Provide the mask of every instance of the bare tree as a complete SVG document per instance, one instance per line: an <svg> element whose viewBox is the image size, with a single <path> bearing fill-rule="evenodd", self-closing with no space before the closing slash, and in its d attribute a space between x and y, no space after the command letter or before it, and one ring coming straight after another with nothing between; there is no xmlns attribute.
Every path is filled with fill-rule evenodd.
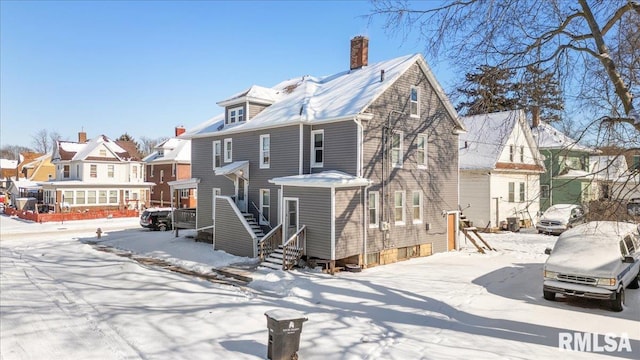
<svg viewBox="0 0 640 360"><path fill-rule="evenodd" d="M391 0L372 0L373 8L368 17L384 16L387 30L407 35L415 34L425 42L426 53L437 59L446 59L466 73L470 69L486 64L502 69L520 71L531 65L555 74L563 86L563 93L581 103L580 107L590 105L600 122L632 124L636 138L640 132L640 113L634 108L633 94L639 92L640 54L638 47L640 40L640 3L632 0L580 0L576 2L563 0L452 0L441 2L411 2Z"/></svg>
<svg viewBox="0 0 640 360"><path fill-rule="evenodd" d="M61 135L55 131L50 131L43 129L32 135L32 141L33 149L37 152L45 154L51 151L55 145L57 141L61 139Z"/></svg>
<svg viewBox="0 0 640 360"><path fill-rule="evenodd" d="M0 150L0 158L11 160L20 160L20 154L24 152L28 152L32 151L30 148L22 146L14 145L5 145L7 146L3 146Z"/></svg>
<svg viewBox="0 0 640 360"><path fill-rule="evenodd" d="M143 157L148 155L152 153L153 152L155 147L162 142L168 139L168 137L162 137L154 139L142 136L140 139L140 150Z"/></svg>

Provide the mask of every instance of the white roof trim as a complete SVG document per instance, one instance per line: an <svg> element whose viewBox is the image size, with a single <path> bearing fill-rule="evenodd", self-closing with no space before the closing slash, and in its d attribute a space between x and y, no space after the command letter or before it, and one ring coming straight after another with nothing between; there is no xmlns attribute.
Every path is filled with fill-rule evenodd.
<svg viewBox="0 0 640 360"><path fill-rule="evenodd" d="M340 171L331 170L318 173L272 178L269 182L276 185L287 186L309 187L330 188L355 187L371 185L371 180L360 177L350 175Z"/></svg>
<svg viewBox="0 0 640 360"><path fill-rule="evenodd" d="M166 183L173 189L185 189L196 188L199 183L200 183L200 179L198 178L192 178L188 179L183 179L174 181L170 181Z"/></svg>
<svg viewBox="0 0 640 360"><path fill-rule="evenodd" d="M248 178L249 162L245 160L246 161L236 161L222 167L215 169L215 175L227 175L233 173L240 170L244 171L244 176L242 177Z"/></svg>

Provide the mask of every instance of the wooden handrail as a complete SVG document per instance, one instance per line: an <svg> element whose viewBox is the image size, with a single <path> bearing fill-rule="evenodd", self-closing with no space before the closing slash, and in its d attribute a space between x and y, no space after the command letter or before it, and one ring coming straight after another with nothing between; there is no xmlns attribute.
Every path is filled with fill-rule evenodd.
<svg viewBox="0 0 640 360"><path fill-rule="evenodd" d="M270 254L282 244L282 224L279 224L265 235L259 242L258 246L260 261L264 261Z"/></svg>
<svg viewBox="0 0 640 360"><path fill-rule="evenodd" d="M286 241L283 245L283 270L288 270L297 264L297 263L305 253L306 237L306 225L303 225L299 230Z"/></svg>

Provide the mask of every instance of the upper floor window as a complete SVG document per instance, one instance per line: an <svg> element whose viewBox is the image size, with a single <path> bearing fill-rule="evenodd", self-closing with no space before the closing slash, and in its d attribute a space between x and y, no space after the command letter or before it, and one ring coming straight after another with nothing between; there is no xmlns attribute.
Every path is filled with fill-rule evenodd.
<svg viewBox="0 0 640 360"><path fill-rule="evenodd" d="M525 183L523 182L522 181L519 185L519 201L521 202L525 202L526 191L525 187Z"/></svg>
<svg viewBox="0 0 640 360"><path fill-rule="evenodd" d="M515 160L515 146L513 145L509 145L509 158L510 162L514 162Z"/></svg>
<svg viewBox="0 0 640 360"><path fill-rule="evenodd" d="M270 134L260 135L260 168L269 168L270 166Z"/></svg>
<svg viewBox="0 0 640 360"><path fill-rule="evenodd" d="M311 132L311 167L323 167L324 151L324 130L315 130Z"/></svg>
<svg viewBox="0 0 640 360"><path fill-rule="evenodd" d="M222 164L222 155L221 142L222 141L218 140L217 141L213 141L212 150L213 148L213 168L219 168Z"/></svg>
<svg viewBox="0 0 640 360"><path fill-rule="evenodd" d="M163 183L164 181L164 171L162 168L160 171L160 183Z"/></svg>
<svg viewBox="0 0 640 360"><path fill-rule="evenodd" d="M524 146L520 146L520 162L523 163L524 163Z"/></svg>
<svg viewBox="0 0 640 360"><path fill-rule="evenodd" d="M152 163L149 167L149 177L153 178L154 176L154 166Z"/></svg>
<svg viewBox="0 0 640 360"><path fill-rule="evenodd" d="M114 176L114 165L107 165L107 175L109 178L113 178Z"/></svg>
<svg viewBox="0 0 640 360"><path fill-rule="evenodd" d="M403 144L403 132L393 132L391 136L391 162L393 167L402 167L403 163L403 156L402 152Z"/></svg>
<svg viewBox="0 0 640 360"><path fill-rule="evenodd" d="M176 163L172 164L172 177L175 178L176 176L176 164L174 164Z"/></svg>
<svg viewBox="0 0 640 360"><path fill-rule="evenodd" d="M225 163L230 162L232 162L232 139L230 138L226 138L228 139L224 139L224 161Z"/></svg>
<svg viewBox="0 0 640 360"><path fill-rule="evenodd" d="M418 168L426 168L427 166L427 146L428 144L427 139L427 135L425 134L420 134L417 138L417 162Z"/></svg>
<svg viewBox="0 0 640 360"><path fill-rule="evenodd" d="M63 168L63 178L69 178L70 176L70 166L68 165L64 165Z"/></svg>
<svg viewBox="0 0 640 360"><path fill-rule="evenodd" d="M106 149L100 149L99 151L99 155L102 157L106 157L107 156L107 152Z"/></svg>
<svg viewBox="0 0 640 360"><path fill-rule="evenodd" d="M90 166L90 177L93 178L97 178L97 165L93 164L91 165Z"/></svg>
<svg viewBox="0 0 640 360"><path fill-rule="evenodd" d="M412 86L410 90L410 115L413 117L418 117L419 115L419 110L420 106L419 105L420 99L419 88L415 86Z"/></svg>
<svg viewBox="0 0 640 360"><path fill-rule="evenodd" d="M242 107L236 107L234 108L230 108L227 113L226 124L233 124L235 123L244 121L244 108Z"/></svg>
<svg viewBox="0 0 640 360"><path fill-rule="evenodd" d="M137 179L138 177L138 167L134 165L132 168L132 174L133 178Z"/></svg>

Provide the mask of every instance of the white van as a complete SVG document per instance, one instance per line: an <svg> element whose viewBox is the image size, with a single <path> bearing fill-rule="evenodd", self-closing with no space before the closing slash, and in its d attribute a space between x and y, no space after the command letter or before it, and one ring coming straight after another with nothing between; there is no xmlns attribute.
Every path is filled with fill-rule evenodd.
<svg viewBox="0 0 640 360"><path fill-rule="evenodd" d="M615 311L622 311L624 306L624 297L625 287L636 290L639 286L640 270L640 226L636 224L610 221L596 221L580 225L561 234L552 250L548 248L545 252L550 254L544 266L544 274L543 297L548 300L554 300L557 294L568 296L607 300L611 301L611 308Z"/></svg>

